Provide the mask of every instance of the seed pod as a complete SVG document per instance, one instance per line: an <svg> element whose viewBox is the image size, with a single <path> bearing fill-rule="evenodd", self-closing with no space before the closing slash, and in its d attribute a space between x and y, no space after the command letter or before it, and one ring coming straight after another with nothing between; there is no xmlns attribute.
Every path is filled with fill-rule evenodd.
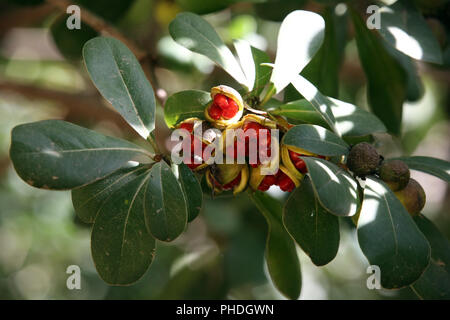
<svg viewBox="0 0 450 320"><path fill-rule="evenodd" d="M206 146L212 142L205 139L201 136L196 135L197 127L201 126L202 128L201 132L204 132L205 128L204 128L207 123L206 121L196 118L188 118L179 123L176 127L176 129L184 129L188 131L191 135L191 159L186 159L183 161L191 170L198 171L208 166L208 164L203 162L198 164L193 162L195 158L201 158L202 161L208 159L203 159L203 152ZM193 144L195 139L202 142L202 155L196 155Z"/></svg>
<svg viewBox="0 0 450 320"><path fill-rule="evenodd" d="M426 201L426 196L425 192L420 184L416 180L411 178L408 183L406 187L399 191L394 192L394 193L406 209L410 214L412 216L417 216L421 211L425 205Z"/></svg>
<svg viewBox="0 0 450 320"><path fill-rule="evenodd" d="M213 100L209 103L205 109L205 115L206 119L210 122L216 127L220 129L224 129L230 125L238 122L241 118L243 113L244 107L244 103L242 98L240 94L234 89L230 87L223 85L222 85L211 88L211 96ZM216 95L224 96L234 102L232 106L237 105L237 112L230 118L225 114L223 109L215 102L220 102L215 99Z"/></svg>
<svg viewBox="0 0 450 320"><path fill-rule="evenodd" d="M365 142L357 144L353 146L348 155L347 160L347 166L355 175L364 177L365 176L376 172L380 162L380 156L376 149L370 144Z"/></svg>
<svg viewBox="0 0 450 320"><path fill-rule="evenodd" d="M249 138L248 134L244 140L239 140L239 136L233 134L234 139L227 141L227 136L234 130L241 129L245 132L247 127L252 123L256 123L259 127L255 129L255 131L257 142L257 157L259 152L259 149L262 145L259 139L259 129L267 129L267 146L268 150L267 155L271 157L270 162L275 158L279 159L279 145L277 139L271 139L271 132L268 130L276 128L276 123L269 119L259 115L248 114L243 117L241 121L231 125L223 131L220 144L220 149L226 154L230 152L230 150L234 150L234 158L237 159L238 155L249 156ZM271 151L271 143L275 143L273 147L276 153L272 158ZM261 163L256 164L250 164L254 167Z"/></svg>
<svg viewBox="0 0 450 320"><path fill-rule="evenodd" d="M283 165L287 168L292 175L301 180L307 171L306 165L303 160L298 157L305 156L316 157L324 159L328 159L328 157L323 156L315 154L301 148L293 146L283 145L281 147L281 153L282 161ZM292 158L295 157L295 159Z"/></svg>
<svg viewBox="0 0 450 320"><path fill-rule="evenodd" d="M258 190L265 191L269 189L273 185L279 185L281 188L280 183L284 183L283 182L287 177L291 181L294 187L299 187L301 179L297 179L285 166L280 165L279 169L277 173L273 175L263 175L261 170L261 166L256 168L252 168L251 171L250 180L249 184L253 190Z"/></svg>
<svg viewBox="0 0 450 320"><path fill-rule="evenodd" d="M233 190L233 194L236 194L242 191L246 188L249 178L249 173L248 166L244 164L243 165L233 164L219 164L214 167L215 168L214 172L210 167L206 172L206 181L209 187L214 190L215 193L221 193L222 191Z"/></svg>
<svg viewBox="0 0 450 320"><path fill-rule="evenodd" d="M406 187L409 181L410 177L410 171L408 165L404 162L400 160L387 160L389 161L384 161L380 167L379 172L380 178L394 191L398 191Z"/></svg>

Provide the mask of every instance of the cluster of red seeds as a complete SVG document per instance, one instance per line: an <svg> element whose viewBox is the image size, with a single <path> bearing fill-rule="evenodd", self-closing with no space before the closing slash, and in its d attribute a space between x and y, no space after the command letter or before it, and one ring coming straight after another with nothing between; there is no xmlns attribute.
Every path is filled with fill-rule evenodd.
<svg viewBox="0 0 450 320"><path fill-rule="evenodd" d="M195 146L196 140L198 144L201 140L199 139L192 134L194 129L194 124L192 123L183 123L180 125L180 129L184 129L191 133L190 145L191 151L191 158L189 159L184 159L184 163L192 170L196 169L197 167L201 165L201 163L194 163L195 151ZM202 146L202 152L200 156L202 156L204 150L207 146L207 144L203 142L201 142ZM206 160L208 159L203 159Z"/></svg>
<svg viewBox="0 0 450 320"><path fill-rule="evenodd" d="M238 105L233 99L229 98L222 94L215 94L213 102L208 111L211 118L215 120L218 120L222 118L227 120L231 119L238 113L239 109Z"/></svg>
<svg viewBox="0 0 450 320"><path fill-rule="evenodd" d="M274 175L268 175L264 177L258 188L258 190L263 191L267 191L272 185L276 185L279 186L282 191L286 192L290 192L295 188L295 184L294 183L284 172L279 169L277 173Z"/></svg>

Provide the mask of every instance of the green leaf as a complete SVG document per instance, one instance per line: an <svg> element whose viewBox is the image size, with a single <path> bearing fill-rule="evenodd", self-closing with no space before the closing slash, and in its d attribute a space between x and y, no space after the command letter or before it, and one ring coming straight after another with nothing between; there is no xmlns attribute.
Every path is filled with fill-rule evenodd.
<svg viewBox="0 0 450 320"><path fill-rule="evenodd" d="M155 126L155 99L153 90L134 54L120 41L112 38L97 37L88 41L83 48L83 56L86 67L93 82L102 95L145 140L153 130Z"/></svg>
<svg viewBox="0 0 450 320"><path fill-rule="evenodd" d="M361 249L371 265L379 265L381 272L381 285L385 288L392 289L405 287L415 282L423 273L429 264L430 256L430 247L426 239L417 227L409 214L393 193L383 182L371 177L367 177L365 186L364 199L358 223L358 239Z"/></svg>
<svg viewBox="0 0 450 320"><path fill-rule="evenodd" d="M336 121L332 111L331 107L333 103L330 98L327 97L320 93L319 91L313 84L303 77L298 74L291 82L295 88L306 100L310 102L315 109L321 116L327 124L336 134L341 135L336 126Z"/></svg>
<svg viewBox="0 0 450 320"><path fill-rule="evenodd" d="M180 235L186 227L188 215L186 203L182 189L170 167L163 161L154 164L151 170L149 182L144 189L144 205L145 219L147 227L152 236L161 241L172 241Z"/></svg>
<svg viewBox="0 0 450 320"><path fill-rule="evenodd" d="M301 124L293 127L287 131L282 140L282 144L290 146L295 146L319 155L328 156L336 156L345 155L348 153L350 148L348 144L332 132L320 126L307 124Z"/></svg>
<svg viewBox="0 0 450 320"><path fill-rule="evenodd" d="M326 95L329 96L337 97L339 93L339 78L338 76L343 47L338 44L338 28L345 28L346 24L345 21L336 21L337 17L334 13L334 8L329 7L324 9L323 14L325 22L325 31L323 43L319 50L312 60L304 69L301 74L312 83L314 83L321 92Z"/></svg>
<svg viewBox="0 0 450 320"><path fill-rule="evenodd" d="M386 128L382 122L373 114L352 104L329 97L327 97L327 101L334 116L335 120L335 125L338 131L345 137L360 137L375 133L386 132ZM304 99L302 99L284 104L271 112L272 114L281 115L294 120L298 120L306 123L315 124L322 126L329 127L320 114L312 104Z"/></svg>
<svg viewBox="0 0 450 320"><path fill-rule="evenodd" d="M320 205L315 195L310 179L306 176L300 186L293 191L286 202L283 211L283 222L286 229L303 250L311 259L314 264L318 266L323 266L333 260L338 251L340 238L338 217L330 214Z"/></svg>
<svg viewBox="0 0 450 320"><path fill-rule="evenodd" d="M49 189L69 189L81 186L103 177L125 165L129 160L136 160L144 155L150 156L149 152L127 141L106 136L61 120L46 120L17 126L12 130L10 157L19 176L26 182L35 187Z"/></svg>
<svg viewBox="0 0 450 320"><path fill-rule="evenodd" d="M200 119L204 119L204 110L208 102L211 101L211 97L209 93L205 91L195 90L187 90L178 92L170 96L166 101L164 108L164 117L167 125L172 128L182 121L188 118L196 117Z"/></svg>
<svg viewBox="0 0 450 320"><path fill-rule="evenodd" d="M145 171L147 167L139 166L122 168L101 179L82 187L76 188L72 190L72 202L77 215L84 223L93 223L98 213L101 209L103 205L113 193L120 189L130 181L134 179Z"/></svg>
<svg viewBox="0 0 450 320"><path fill-rule="evenodd" d="M281 92L289 83L294 80L307 64L308 64L319 49L323 41L324 36L325 22L321 16L310 11L296 10L287 15L282 23L278 34L276 58L270 81L274 84L277 93Z"/></svg>
<svg viewBox="0 0 450 320"><path fill-rule="evenodd" d="M284 228L282 221L282 204L268 195L259 191L253 193L249 193L250 197L257 208L264 216L268 225L268 235L266 245L266 250L265 255L269 273L274 284L281 293L290 299L297 299L300 294L302 281L301 276L300 264L294 243L289 235Z"/></svg>
<svg viewBox="0 0 450 320"><path fill-rule="evenodd" d="M372 110L383 122L390 132L398 135L401 131L402 109L406 94L406 76L404 71L398 62L388 53L378 37L369 29L358 14L352 11L352 16L355 32L356 41L360 60L367 78L367 90L368 100Z"/></svg>
<svg viewBox="0 0 450 320"><path fill-rule="evenodd" d="M194 52L204 55L219 65L227 72L238 82L247 86L248 82L238 62L211 25L201 17L193 13L184 12L178 14L174 20L169 24L169 32L173 39L181 45Z"/></svg>
<svg viewBox="0 0 450 320"><path fill-rule="evenodd" d="M258 49L252 46L251 49L255 66L255 80L253 88L253 94L258 97L262 92L267 83L269 83L270 78L272 70L272 68L266 65L261 65L270 62L270 58L267 53Z"/></svg>
<svg viewBox="0 0 450 320"><path fill-rule="evenodd" d="M50 27L50 31L54 42L61 54L67 59L72 60L76 60L81 59L82 55L82 49L84 44L89 40L97 36L99 34L86 24L82 22L80 29L68 29L66 24L67 18L67 14L63 14L55 20Z"/></svg>
<svg viewBox="0 0 450 320"><path fill-rule="evenodd" d="M183 163L177 166L178 170L178 178L180 182L186 202L188 214L188 223L194 220L202 210L203 198L203 194L202 189L200 183L194 173Z"/></svg>
<svg viewBox="0 0 450 320"><path fill-rule="evenodd" d="M446 237L434 226L432 222L422 215L414 217L414 220L421 231L427 239L431 247L431 259L430 264L420 279L413 284L411 286L414 292L422 299L450 299L450 243Z"/></svg>
<svg viewBox="0 0 450 320"><path fill-rule="evenodd" d="M450 162L443 160L435 158L422 156L414 156L412 157L402 157L394 158L404 161L408 165L410 169L421 171L430 174L450 183Z"/></svg>
<svg viewBox="0 0 450 320"><path fill-rule="evenodd" d="M442 55L439 43L420 12L415 8L414 4L409 1L398 1L390 6L384 6L379 10L380 18L380 27L379 31L382 36L389 44L405 54L415 59L440 64L442 63Z"/></svg>
<svg viewBox="0 0 450 320"><path fill-rule="evenodd" d="M269 112L275 115L280 115L292 120L296 120L305 123L320 125L324 127L329 127L327 123L323 118L320 113L316 111L316 109L310 102L305 99L301 99L286 103L281 105L276 109Z"/></svg>
<svg viewBox="0 0 450 320"><path fill-rule="evenodd" d="M352 216L357 212L360 201L356 181L351 177L347 171L328 161L322 159L311 157L300 157L305 161L316 196L323 207L331 213L338 216Z"/></svg>
<svg viewBox="0 0 450 320"><path fill-rule="evenodd" d="M142 277L152 262L155 251L155 241L146 229L143 211L144 205L144 188L149 180L149 172L134 177L109 197L101 208L97 216L92 230L91 239L92 256L97 270L101 278L110 285L128 285L134 283Z"/></svg>
<svg viewBox="0 0 450 320"><path fill-rule="evenodd" d="M243 40L235 40L234 44L238 55L240 64L243 70L248 82L248 90L253 92L255 96L259 96L263 89L270 79L271 69L269 66L260 64L270 63L270 58L265 52L251 46L247 41Z"/></svg>

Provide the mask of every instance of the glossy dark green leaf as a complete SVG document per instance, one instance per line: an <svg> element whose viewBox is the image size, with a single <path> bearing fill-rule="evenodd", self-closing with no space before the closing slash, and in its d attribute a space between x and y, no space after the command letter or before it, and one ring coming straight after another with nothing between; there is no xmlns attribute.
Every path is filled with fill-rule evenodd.
<svg viewBox="0 0 450 320"><path fill-rule="evenodd" d="M334 12L334 8L326 8L323 12L323 17L325 21L325 31L323 43L320 49L308 65L304 69L301 74L311 82L315 84L322 93L328 96L337 97L339 92L339 80L338 76L342 52L340 50L344 48L338 44L337 29L340 28L345 28L346 24L344 21L339 21L339 24L336 24Z"/></svg>
<svg viewBox="0 0 450 320"><path fill-rule="evenodd" d="M422 299L450 299L450 241L438 230L434 224L423 215L418 216L414 217L414 220L421 231L427 239L431 248L431 259L430 264L422 276L413 284L411 286L414 292Z"/></svg>
<svg viewBox="0 0 450 320"><path fill-rule="evenodd" d="M155 251L155 241L146 229L144 217L144 190L149 180L149 173L144 173L135 177L112 194L101 208L97 216L92 230L91 239L92 256L97 270L101 278L110 285L128 285L134 283L142 277L152 262Z"/></svg>
<svg viewBox="0 0 450 320"><path fill-rule="evenodd" d="M145 219L147 227L152 236L161 241L172 241L180 235L184 230L186 226L188 217L186 202L182 189L170 167L163 161L153 165L150 173L150 177L147 184L144 189L144 203Z"/></svg>
<svg viewBox="0 0 450 320"><path fill-rule="evenodd" d="M84 223L93 223L98 213L107 199L115 192L148 169L142 166L136 166L134 167L128 167L117 170L105 177L101 179L82 187L76 188L72 190L72 201L76 214Z"/></svg>
<svg viewBox="0 0 450 320"><path fill-rule="evenodd" d="M268 235L266 245L266 251L265 255L269 273L274 284L281 293L290 299L297 299L300 294L302 281L301 276L300 263L296 251L295 244L285 229L282 222L282 204L265 193L258 191L250 195L250 196L255 205L264 216L268 224Z"/></svg>
<svg viewBox="0 0 450 320"><path fill-rule="evenodd" d="M83 56L86 67L93 82L103 96L145 140L155 127L155 99L153 90L138 61L131 51L121 41L111 38L101 37L97 37L88 41L83 48Z"/></svg>
<svg viewBox="0 0 450 320"><path fill-rule="evenodd" d="M399 134L401 130L402 111L403 103L406 97L406 76L404 71L400 65L386 50L380 39L372 31L368 29L365 23L358 14L352 11L352 18L355 30L356 41L360 60L367 78L367 93L370 106L374 113L382 120L389 132L395 134Z"/></svg>
<svg viewBox="0 0 450 320"><path fill-rule="evenodd" d="M127 141L102 135L91 130L60 120L46 120L17 126L13 129L11 142L10 157L19 176L26 182L34 187L50 189L69 189L81 186L103 177L125 165L129 160L136 160L140 157L150 154L145 150Z"/></svg>
<svg viewBox="0 0 450 320"><path fill-rule="evenodd" d="M390 289L401 288L412 284L423 274L430 261L430 247L427 240L418 228L405 208L389 188L381 181L371 177L367 177L365 187L363 203L357 230L359 245L370 264L379 266L381 273L381 286Z"/></svg>
<svg viewBox="0 0 450 320"><path fill-rule="evenodd" d="M411 1L398 0L392 6L384 6L379 10L380 18L380 33L387 42L398 50L411 57L418 60L440 64L442 63L442 55L439 43L424 18Z"/></svg>
<svg viewBox="0 0 450 320"><path fill-rule="evenodd" d="M283 116L289 119L294 120L301 121L302 123L306 123L320 125L324 127L329 127L325 120L323 118L320 113L317 112L315 107L311 103L305 99L300 99L283 104L274 110L271 111L272 114L279 115Z"/></svg>
<svg viewBox="0 0 450 320"><path fill-rule="evenodd" d="M295 10L303 7L307 1L305 0L266 0L268 1L255 0L254 6L257 16L262 19L280 22L291 12Z"/></svg>
<svg viewBox="0 0 450 320"><path fill-rule="evenodd" d="M360 201L357 186L357 182L351 177L347 171L328 161L322 159L310 157L302 157L306 164L316 196L323 207L331 213L338 216L352 216L357 212Z"/></svg>
<svg viewBox="0 0 450 320"><path fill-rule="evenodd" d="M385 47L390 55L396 59L401 66L405 72L406 76L406 96L407 100L412 102L417 101L423 96L424 92L424 86L418 72L416 64L413 59L392 47L388 44L386 44Z"/></svg>
<svg viewBox="0 0 450 320"><path fill-rule="evenodd" d="M224 9L231 4L234 0L213 1L195 0L176 0L176 2L180 7L183 11L187 11L202 15L219 11Z"/></svg>
<svg viewBox="0 0 450 320"><path fill-rule="evenodd" d="M108 21L115 23L126 14L128 10L133 4L136 0L94 0L96 1L88 0L75 0L76 3L96 14Z"/></svg>
<svg viewBox="0 0 450 320"><path fill-rule="evenodd" d="M342 136L347 137L360 137L375 133L379 133L386 132L386 128L382 122L373 114L352 104L333 98L327 96L327 101L334 116L335 122L335 126ZM320 114L312 104L305 99L301 99L284 104L275 109L271 113L284 116L290 119L296 120L307 123L320 125L329 128L328 125Z"/></svg>
<svg viewBox="0 0 450 320"><path fill-rule="evenodd" d="M97 36L98 34L97 32L87 25L81 21L81 29L68 29L66 23L68 15L64 14L58 18L54 21L50 27L50 31L54 42L61 54L67 59L72 60L76 60L81 59L82 55L82 49L84 44L89 40Z"/></svg>
<svg viewBox="0 0 450 320"><path fill-rule="evenodd" d="M325 265L334 259L338 251L340 238L338 217L330 214L321 206L316 197L309 177L305 177L300 186L293 191L286 202L283 211L283 222L286 229L293 238L310 258L315 265L320 266Z"/></svg>
<svg viewBox="0 0 450 320"><path fill-rule="evenodd" d="M247 87L249 91L252 91L254 96L258 96L263 91L264 87L269 81L271 72L271 68L266 65L260 65L270 62L270 58L265 52L258 49L254 47L250 46L249 42L244 40L235 40L234 44L236 49L236 52L239 58L239 61L247 80Z"/></svg>
<svg viewBox="0 0 450 320"><path fill-rule="evenodd" d="M450 183L450 162L440 159L430 157L420 156L413 156L411 157L403 157L395 158L404 161L408 165L410 169L421 171L430 174Z"/></svg>
<svg viewBox="0 0 450 320"><path fill-rule="evenodd" d="M187 208L188 214L188 223L195 219L202 210L203 200L203 194L202 189L200 183L194 173L183 163L182 163L176 167L178 167L178 178L180 182L186 201Z"/></svg>
<svg viewBox="0 0 450 320"><path fill-rule="evenodd" d="M238 62L211 25L201 17L193 13L184 12L177 15L175 19L169 24L169 32L173 39L181 45L194 52L204 55L219 65L227 72L238 82L245 85L247 84L247 80Z"/></svg>
<svg viewBox="0 0 450 320"><path fill-rule="evenodd" d="M288 14L283 21L279 30L277 42L277 52L270 80L273 83L277 93L281 92L290 82L294 80L303 69L311 60L319 49L322 44L324 36L325 22L321 16L313 12L301 10L297 10Z"/></svg>
<svg viewBox="0 0 450 320"><path fill-rule="evenodd" d="M164 108L164 116L166 123L169 127L173 127L180 122L188 118L196 117L200 119L204 119L204 110L208 102L211 101L211 97L209 93L205 91L195 90L184 90L176 93L170 96L166 101Z"/></svg>
<svg viewBox="0 0 450 320"><path fill-rule="evenodd" d="M346 155L350 148L348 144L332 132L320 126L307 124L301 124L293 127L287 131L282 140L282 144L289 146L294 146L309 151L309 152L325 156L333 156Z"/></svg>
<svg viewBox="0 0 450 320"><path fill-rule="evenodd" d="M331 108L333 104L330 98L325 96L310 82L299 74L291 82L294 88L308 101L309 101L316 111L323 119L327 124L336 134L341 135L336 126L336 120L334 116Z"/></svg>

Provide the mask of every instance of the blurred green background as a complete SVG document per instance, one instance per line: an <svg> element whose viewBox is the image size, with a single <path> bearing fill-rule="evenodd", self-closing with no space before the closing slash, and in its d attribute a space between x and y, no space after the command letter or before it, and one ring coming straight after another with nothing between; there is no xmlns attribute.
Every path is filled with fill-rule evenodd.
<svg viewBox="0 0 450 320"><path fill-rule="evenodd" d="M9 1L0 2L0 299L282 299L268 278L264 260L266 221L243 194L232 201L228 198L207 199L202 213L179 239L169 244L158 243L156 259L143 279L131 287L111 287L105 284L96 273L90 254L90 226L77 220L71 203L70 192L50 192L30 187L18 178L9 160L10 131L17 124L51 118L64 119L114 136L135 139L137 143L143 143L101 98L88 77L80 58L81 45L97 33L82 24L82 31L70 31L65 28L66 16L45 1ZM236 38L245 39L274 57L278 28L283 17L292 10L303 9L321 12L327 4L343 32L341 44L344 53L339 69L339 99L367 108L365 77L360 65L352 30L346 18L346 6L335 1L266 1L136 0L132 1L96 1L90 9L118 28L149 52L154 84L158 85L157 95L162 99L175 92L187 89L207 89L218 84L233 84L228 76L206 59L190 52L175 43L168 34L167 25L179 11L191 11L201 14L212 24L227 43ZM404 104L402 137L376 136L376 145L386 157L401 155L424 155L450 160L450 93L450 56L449 1L437 1L417 1L439 41L444 54L444 66L416 63L424 91L419 99ZM317 268L299 248L303 281L301 299L417 299L410 290L369 290L366 286L368 262L359 249L354 228L348 220L341 220L341 242L337 258L326 266ZM422 184L427 193L427 203L423 212L450 239L450 191L445 181L413 171L412 176ZM82 275L81 290L69 290L66 286L66 268L70 265L80 265ZM159 106L157 127L159 144L166 147L168 132ZM83 5L89 6L89 1L76 1ZM275 191L273 196L284 197Z"/></svg>

